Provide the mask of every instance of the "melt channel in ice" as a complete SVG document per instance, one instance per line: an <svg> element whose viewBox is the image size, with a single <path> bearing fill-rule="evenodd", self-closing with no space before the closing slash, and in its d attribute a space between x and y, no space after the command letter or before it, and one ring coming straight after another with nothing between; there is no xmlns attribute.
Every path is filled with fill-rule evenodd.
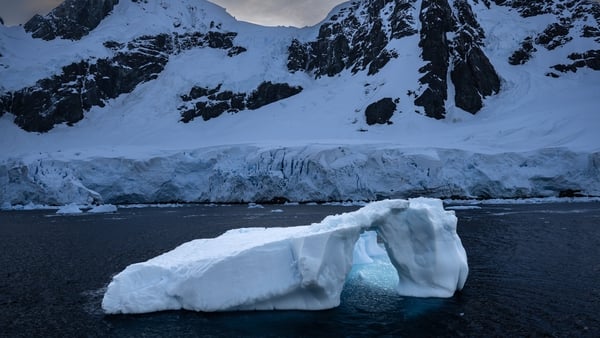
<svg viewBox="0 0 600 338"><path fill-rule="evenodd" d="M268 310L317 310L333 308L340 304L340 295L354 260L369 261L369 250L361 240L357 245L361 233L374 229L383 241L388 255L397 272L399 279L397 290L400 295L422 297L450 297L464 286L468 273L467 256L456 231L457 219L453 211L445 211L440 200L420 198L408 200L388 200L371 203L356 211L327 217L320 222L307 226L280 228L247 228L231 230L214 239L200 239L185 243L171 251L144 262L131 265L111 279L101 305L106 313L139 313L183 309L199 311Z"/></svg>

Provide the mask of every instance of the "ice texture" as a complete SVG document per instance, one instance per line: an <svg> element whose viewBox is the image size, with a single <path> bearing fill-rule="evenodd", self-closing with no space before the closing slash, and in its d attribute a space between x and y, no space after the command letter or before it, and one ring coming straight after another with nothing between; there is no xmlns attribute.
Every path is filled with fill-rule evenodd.
<svg viewBox="0 0 600 338"><path fill-rule="evenodd" d="M59 208L56 213L59 214L65 215L72 214L78 214L82 213L82 211L79 206L78 206L75 204L67 204L69 205L65 205Z"/></svg>
<svg viewBox="0 0 600 338"><path fill-rule="evenodd" d="M112 279L103 298L102 307L107 314L151 312L182 309L199 311L274 310L317 310L333 308L340 304L340 295L355 258L361 257L359 264L367 262L366 256L382 254L373 246L376 236L366 235L359 241L363 232L373 230L383 239L387 253L398 274L399 282L397 289L400 295L423 297L449 297L464 286L468 273L466 253L456 232L457 220L453 211L445 211L440 200L420 198L408 200L388 200L370 203L357 211L327 217L320 222L305 226L281 228L247 228L231 230L214 239L199 239L184 244L171 251L144 262L131 265Z"/></svg>
<svg viewBox="0 0 600 338"><path fill-rule="evenodd" d="M118 211L118 210L117 206L110 204L102 204L104 205L99 205L94 207L87 212L89 213L114 213Z"/></svg>
<svg viewBox="0 0 600 338"><path fill-rule="evenodd" d="M417 196L438 197L457 196L467 198L499 198L554 197L565 191L600 197L600 153L575 152L560 148L521 153L507 151L497 154L483 154L460 150L440 149L407 149L400 145L312 145L274 148L240 144L184 151L161 151L151 156L142 152L121 157L112 157L106 154L94 158L69 159L47 158L30 162L19 159L0 161L0 205L63 205L73 203L80 205L183 202L198 203L266 202L278 198L296 202L357 201L402 198Z"/></svg>

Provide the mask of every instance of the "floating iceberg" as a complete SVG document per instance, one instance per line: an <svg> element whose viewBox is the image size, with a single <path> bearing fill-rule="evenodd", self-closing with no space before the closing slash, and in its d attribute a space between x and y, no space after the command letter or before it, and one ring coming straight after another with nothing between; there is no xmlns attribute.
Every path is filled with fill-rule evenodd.
<svg viewBox="0 0 600 338"><path fill-rule="evenodd" d="M57 210L56 214L65 215L76 214L80 214L83 212L82 211L78 205L74 204L69 204L61 207Z"/></svg>
<svg viewBox="0 0 600 338"><path fill-rule="evenodd" d="M99 205L94 207L87 212L96 214L101 213L114 213L118 211L118 210L117 206L110 204L102 204L104 205Z"/></svg>
<svg viewBox="0 0 600 338"><path fill-rule="evenodd" d="M384 243L387 253L399 276L398 292L402 295L421 297L449 297L464 286L468 273L467 256L456 231L457 220L453 211L445 211L440 200L422 198L407 200L389 200L371 203L357 211L328 217L321 222L306 226L282 228L250 228L231 230L216 238L195 240L184 244L171 251L142 263L132 264L112 279L103 298L102 307L107 314L140 313L184 309L198 311L271 310L278 309L317 310L333 308L340 304L340 295L355 258L364 263L369 261L368 255L381 253L373 246L373 236L360 236L364 231L375 230Z"/></svg>

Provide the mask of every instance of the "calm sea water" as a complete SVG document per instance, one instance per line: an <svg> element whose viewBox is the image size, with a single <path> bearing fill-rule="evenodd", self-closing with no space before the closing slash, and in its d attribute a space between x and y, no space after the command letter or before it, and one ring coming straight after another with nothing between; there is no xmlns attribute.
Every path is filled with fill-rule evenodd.
<svg viewBox="0 0 600 338"><path fill-rule="evenodd" d="M83 336L147 337L162 336L430 336L523 336L600 337L600 203L562 203L525 205L491 205L473 210L456 210L459 221L458 231L469 258L470 274L464 290L450 299L422 299L397 296L389 284L395 273L384 265L352 272L343 292L341 306L332 310L312 312L297 311L265 312L203 313L178 311L129 316L105 316L99 308L104 289L113 275L130 264L148 259L193 239L217 236L228 229L252 226L287 226L307 224L321 220L325 215L351 211L357 207L327 206L267 206L262 209L250 209L246 206L190 206L175 208L120 209L114 214L70 216L57 216L51 211L22 211L0 212L0 336L14 337Z"/></svg>

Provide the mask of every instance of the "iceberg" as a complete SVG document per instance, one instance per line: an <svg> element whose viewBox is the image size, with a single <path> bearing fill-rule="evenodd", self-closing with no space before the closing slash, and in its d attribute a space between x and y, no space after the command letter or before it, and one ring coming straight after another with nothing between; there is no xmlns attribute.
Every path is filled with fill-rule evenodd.
<svg viewBox="0 0 600 338"><path fill-rule="evenodd" d="M74 204L69 204L67 205L62 206L57 210L56 214L63 215L81 214L83 212L78 205Z"/></svg>
<svg viewBox="0 0 600 338"><path fill-rule="evenodd" d="M304 226L273 228L246 228L231 230L216 238L195 240L185 243L171 251L141 263L132 264L113 277L104 295L102 307L106 314L128 314L183 309L203 312L249 310L316 310L329 309L339 305L342 289L355 259L362 263L369 263L369 255L382 253L375 248L377 236L384 242L385 250L397 272L399 279L397 290L400 295L420 297L450 297L464 286L468 273L467 256L456 230L457 219L453 211L444 210L442 202L436 199L419 198L407 200L388 200L370 203L357 211L325 217L321 222ZM378 236L360 234L375 230Z"/></svg>
<svg viewBox="0 0 600 338"><path fill-rule="evenodd" d="M114 213L118 211L118 210L117 206L110 204L102 204L104 205L99 205L95 206L87 212L90 213L96 214L103 213Z"/></svg>

